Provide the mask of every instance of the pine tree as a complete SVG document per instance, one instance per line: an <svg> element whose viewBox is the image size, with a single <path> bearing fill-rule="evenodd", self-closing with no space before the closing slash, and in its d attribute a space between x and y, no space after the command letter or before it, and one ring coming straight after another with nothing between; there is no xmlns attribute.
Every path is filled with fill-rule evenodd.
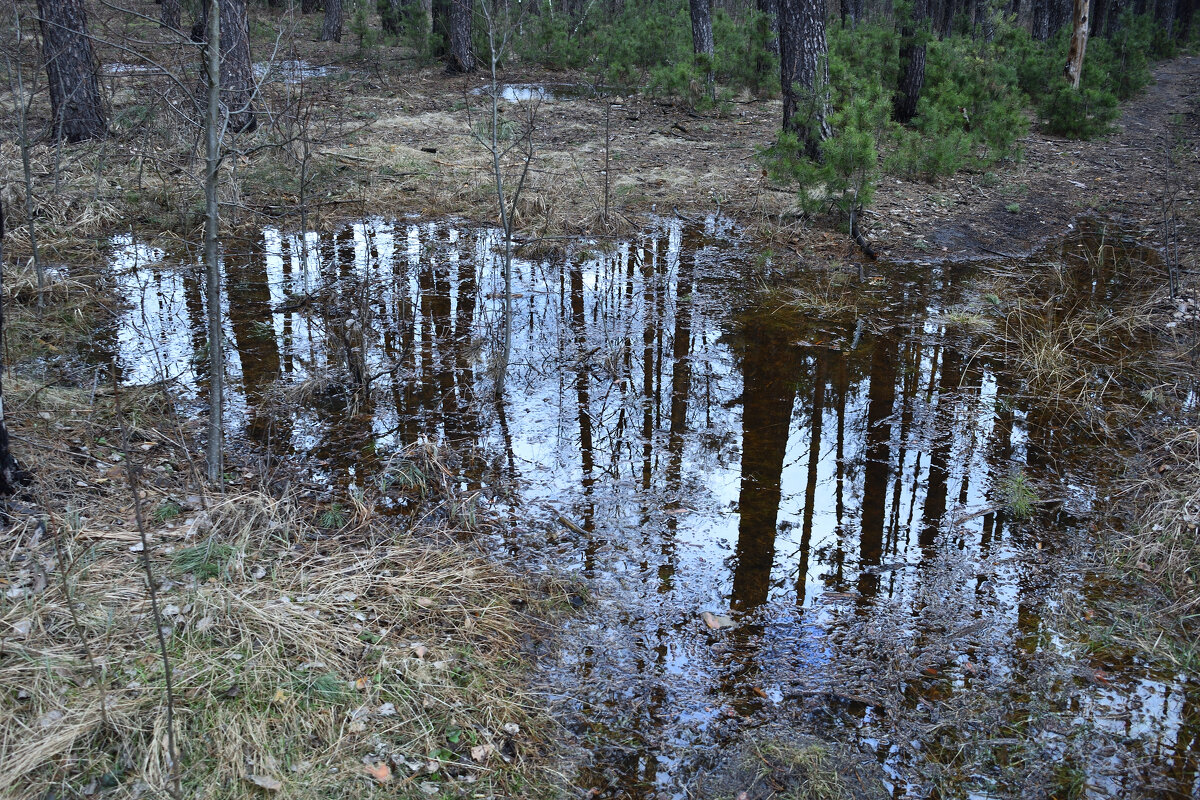
<svg viewBox="0 0 1200 800"><path fill-rule="evenodd" d="M55 135L69 142L77 142L106 135L105 111L99 88L98 72L87 27L86 14L82 0L37 0L43 44L43 53L48 79Z"/></svg>
<svg viewBox="0 0 1200 800"><path fill-rule="evenodd" d="M805 153L809 158L818 159L820 155L820 143L832 135L828 119L828 90L827 40L825 32L826 0L779 0L781 86L784 100L783 128L797 134L804 145Z"/></svg>

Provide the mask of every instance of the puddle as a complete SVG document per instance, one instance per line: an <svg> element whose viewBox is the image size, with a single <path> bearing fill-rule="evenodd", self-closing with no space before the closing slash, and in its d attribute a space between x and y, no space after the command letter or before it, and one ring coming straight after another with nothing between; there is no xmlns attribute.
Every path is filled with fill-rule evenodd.
<svg viewBox="0 0 1200 800"><path fill-rule="evenodd" d="M147 64L118 63L106 63L101 66L102 75L107 76L137 75L150 74L158 75L166 73L159 67Z"/></svg>
<svg viewBox="0 0 1200 800"><path fill-rule="evenodd" d="M256 240L228 244L224 263L231 426L268 465L294 459L318 485L361 486L396 452L421 440L449 442L462 456L460 487L507 522L484 544L539 568L576 571L594 585L597 604L569 621L559 646L542 658L538 675L561 718L587 742L594 758L580 782L604 797L686 796L687 786L722 744L769 720L853 744L880 762L897 796L1021 795L1020 763L1083 769L1097 796L1119 796L1141 785L1147 770L1184 797L1196 789L1200 693L1184 678L1078 649L1053 627L1054 611L1105 591L1074 564L1088 537L1085 515L1104 498L1119 442L1099 441L1062 420L1026 391L1019 366L979 332L992 318L973 269L928 265L889 268L856 296L828 273L756 272L754 248L725 220L690 226L670 220L612 249L581 240L563 257L516 261L512 361L503 402L491 400L489 371L503 311L495 232L442 223L370 219L322 236L268 229ZM125 382L172 379L198 405L204 385L202 268L123 237L114 241L112 265L132 306L96 347L115 353ZM1113 304L1140 286L1110 266L1140 253L1135 243L1108 238L1109 269L1079 257L1091 232L1039 256L1058 266L1076 304ZM1024 474L1049 499L1029 522L1013 521L998 499L1015 474ZM763 284L800 286L802 302L754 304ZM955 731L987 729L986 756L973 757ZM704 612L729 617L732 627L709 630ZM370 391L344 392L356 374Z"/></svg>
<svg viewBox="0 0 1200 800"><path fill-rule="evenodd" d="M564 83L558 84L541 84L526 83L522 84L505 84L500 87L500 99L510 103L526 102L532 100L547 102L596 97L606 90L592 85ZM471 90L473 95L490 96L492 91L490 85Z"/></svg>
<svg viewBox="0 0 1200 800"><path fill-rule="evenodd" d="M288 83L298 83L306 79L327 77L338 73L341 68L334 66L315 65L303 60L285 60L277 62L262 62L253 64L254 77L259 80L266 78L273 81Z"/></svg>

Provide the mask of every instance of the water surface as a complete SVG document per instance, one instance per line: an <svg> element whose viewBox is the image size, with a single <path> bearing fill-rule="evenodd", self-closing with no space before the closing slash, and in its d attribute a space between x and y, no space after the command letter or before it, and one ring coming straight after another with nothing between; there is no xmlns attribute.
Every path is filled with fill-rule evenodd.
<svg viewBox="0 0 1200 800"><path fill-rule="evenodd" d="M281 465L302 466L316 487L360 488L422 441L449 444L461 457L454 480L465 501L504 520L483 543L536 569L567 569L588 579L597 602L575 618L538 668L549 698L595 758L579 780L605 797L681 796L719 746L770 720L853 745L879 761L896 796L1023 794L1016 762L1034 757L1085 771L1097 796L1121 796L1151 780L1184 797L1196 790L1197 692L1185 677L1161 673L1133 659L1093 653L1061 630L1060 614L1107 590L1079 565L1088 548L1090 512L1104 503L1125 445L1039 398L997 331L1006 313L988 298L996 275L937 263L884 267L858 287L852 269L800 267L792 255L763 253L724 218L695 224L668 219L624 243L580 241L515 263L514 348L503 397L491 393L503 304L496 233L447 222L369 219L323 234L265 229L256 240L227 244L224 259L229 410L237 441L259 456L266 474ZM171 379L198 404L205 379L202 273L195 261L125 238L115 241L112 264L132 305L98 346L114 351L126 382ZM1063 313L1103 309L1141 292L1153 255L1104 229L1112 259L1092 259L1099 230L1092 227L1037 257L1070 287ZM1015 479L1031 482L1045 501L1030 521L1011 520L1003 498ZM960 732L986 726L987 758L961 756L973 746ZM735 627L711 631L699 617L704 610L730 617Z"/></svg>

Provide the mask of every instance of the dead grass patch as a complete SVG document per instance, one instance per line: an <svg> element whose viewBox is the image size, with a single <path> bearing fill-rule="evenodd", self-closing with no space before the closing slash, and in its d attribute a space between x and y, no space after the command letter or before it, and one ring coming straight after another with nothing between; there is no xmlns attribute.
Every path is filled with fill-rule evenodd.
<svg viewBox="0 0 1200 800"><path fill-rule="evenodd" d="M386 523L356 544L325 539L299 504L255 492L207 498L207 505L156 529L151 538L174 676L181 775L187 795L243 798L253 785L278 785L292 797L369 796L384 782L404 792L512 794L532 778L544 787L549 779L525 761L543 746L539 737L548 724L520 688L521 642L555 598L532 590L499 565L445 539L435 543L399 533ZM155 649L150 607L128 538L121 531L70 522L55 512L50 529L65 542L68 564L57 564L42 548L25 548L24 567L11 574L0 626L7 640L0 664L1 791L12 797L43 797L50 791L87 794L114 783L130 793L166 787L170 768L162 742L165 731L164 674ZM201 578L195 553L221 551L221 568ZM80 654L83 640L97 653L98 675ZM70 598L63 596L55 572L67 568ZM39 581L37 564L53 579Z"/></svg>

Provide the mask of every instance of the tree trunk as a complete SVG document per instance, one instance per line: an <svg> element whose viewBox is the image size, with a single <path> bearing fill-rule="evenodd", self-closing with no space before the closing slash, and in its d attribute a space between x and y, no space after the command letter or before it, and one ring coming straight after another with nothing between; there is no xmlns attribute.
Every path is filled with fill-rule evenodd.
<svg viewBox="0 0 1200 800"><path fill-rule="evenodd" d="M219 140L222 61L225 55L224 14L228 0L205 0L207 7L206 57L205 64L207 99L205 132L206 146L204 261L205 260L209 363L209 413L206 455L207 477L211 483L221 485L223 477L223 393L224 373L222 311L217 237L219 220L217 186L220 164ZM215 38L219 43L219 47L212 45Z"/></svg>
<svg viewBox="0 0 1200 800"><path fill-rule="evenodd" d="M16 489L18 469L18 465L10 450L10 439L7 429L4 411L2 378L3 372L3 365L0 361L0 495L12 495ZM0 339L2 339L4 330L3 295L3 278L5 222L2 197L0 199Z"/></svg>
<svg viewBox="0 0 1200 800"><path fill-rule="evenodd" d="M1049 39L1051 33L1050 28L1050 4L1051 0L1034 0L1032 7L1033 18L1032 16L1031 34L1034 38L1040 41L1045 41Z"/></svg>
<svg viewBox="0 0 1200 800"><path fill-rule="evenodd" d="M1155 6L1155 16L1157 20L1169 37L1173 36L1175 32L1174 26L1177 14L1177 4L1176 0L1158 0Z"/></svg>
<svg viewBox="0 0 1200 800"><path fill-rule="evenodd" d="M474 72L476 68L472 38L474 9L472 0L449 0L448 26L449 30L449 47L447 73L467 73Z"/></svg>
<svg viewBox="0 0 1200 800"><path fill-rule="evenodd" d="M320 41L329 41L340 42L342 34L342 0L326 0L325 14Z"/></svg>
<svg viewBox="0 0 1200 800"><path fill-rule="evenodd" d="M385 33L397 37L401 32L401 25L404 14L404 7L400 0L378 0L377 9L380 15L382 28Z"/></svg>
<svg viewBox="0 0 1200 800"><path fill-rule="evenodd" d="M221 101L224 113L228 115L228 129L234 133L254 131L257 122L252 103L255 87L251 58L245 0L220 0L220 45ZM208 0L204 0L204 10L192 30L193 40L206 42L211 25L208 19L210 5ZM207 97L207 81L201 84L199 93L201 98ZM201 108L208 102L202 99ZM197 37L197 28L203 32Z"/></svg>
<svg viewBox="0 0 1200 800"><path fill-rule="evenodd" d="M91 42L87 32L86 14L82 0L38 0L37 4L43 43L43 55L47 71L55 134L69 142L77 142L106 135L105 114Z"/></svg>
<svg viewBox="0 0 1200 800"><path fill-rule="evenodd" d="M909 123L915 117L925 75L926 47L924 40L919 41L918 37L923 35L928 20L928 0L915 0L912 9L912 19L901 29L902 45L900 53L900 73L897 90L894 99L894 119L903 124Z"/></svg>
<svg viewBox="0 0 1200 800"><path fill-rule="evenodd" d="M301 12L304 14L309 14L314 13L320 9L320 0L302 0L301 5Z"/></svg>
<svg viewBox="0 0 1200 800"><path fill-rule="evenodd" d="M162 0L160 11L160 22L163 27L173 30L178 30L181 25L181 4L180 0Z"/></svg>
<svg viewBox="0 0 1200 800"><path fill-rule="evenodd" d="M694 54L703 57L708 63L706 70L710 75L712 67L711 63L714 52L714 42L712 24L712 0L689 0L689 4Z"/></svg>
<svg viewBox="0 0 1200 800"><path fill-rule="evenodd" d="M820 158L820 144L832 134L827 118L828 110L827 85L828 81L827 46L825 31L826 0L779 0L781 86L784 100L783 115L783 127L799 136L804 145L806 156L815 159Z"/></svg>
<svg viewBox="0 0 1200 800"><path fill-rule="evenodd" d="M1064 72L1065 77L1074 89L1078 89L1080 85L1087 41L1089 5L1089 0L1074 0L1073 27L1068 57Z"/></svg>
<svg viewBox="0 0 1200 800"><path fill-rule="evenodd" d="M757 0L757 10L762 14L766 16L771 34L768 40L767 50L778 56L779 50L778 33L779 29L778 18L778 10L779 0Z"/></svg>

